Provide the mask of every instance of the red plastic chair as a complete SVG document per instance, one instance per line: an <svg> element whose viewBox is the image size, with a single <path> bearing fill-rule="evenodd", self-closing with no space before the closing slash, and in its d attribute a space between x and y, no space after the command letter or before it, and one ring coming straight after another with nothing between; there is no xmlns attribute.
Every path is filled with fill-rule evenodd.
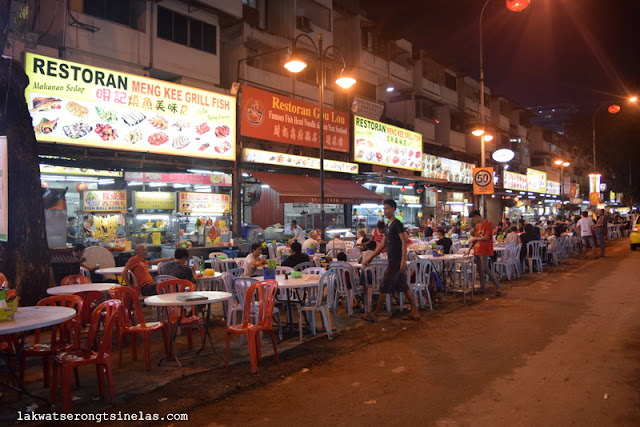
<svg viewBox="0 0 640 427"><path fill-rule="evenodd" d="M24 381L25 363L27 357L38 357L42 358L43 368L43 380L45 388L50 385L50 374L51 358L61 352L77 350L80 348L81 322L83 303L82 298L76 295L58 295L45 298L38 302L36 306L59 306L72 308L76 310L76 316L65 322L51 327L50 332L50 339L48 343L41 343L41 329L36 329L34 337L34 344L26 345L20 355L20 380Z"/></svg>
<svg viewBox="0 0 640 427"><path fill-rule="evenodd" d="M113 404L114 394L111 357L113 329L119 316L122 316L122 308L120 300L109 300L100 304L92 313L89 331L84 347L76 351L62 352L53 358L51 389L51 400L54 405L57 397L57 389L58 371L61 370L63 401L63 411L70 412L72 400L71 387L71 374L73 369L76 373L79 366L94 364L96 368L100 396L104 399L104 374L106 374L111 402ZM104 316L104 330L100 341L99 330ZM98 347L98 351L93 351L94 342Z"/></svg>
<svg viewBox="0 0 640 427"><path fill-rule="evenodd" d="M192 328L199 327L201 338L204 346L205 337L204 322L196 313L195 307L184 307L182 310L182 317L180 320L180 327L187 327L188 348L191 350L193 346ZM192 292L195 290L195 284L187 280L177 279L163 281L156 285L158 295L169 293ZM181 311L181 307L167 307L168 318L167 320L172 327L177 324Z"/></svg>
<svg viewBox="0 0 640 427"><path fill-rule="evenodd" d="M271 280L266 280L251 285L247 291L245 297L243 315L243 323L235 325L228 326L226 332L226 352L225 363L228 368L229 364L230 342L230 335L245 335L247 338L251 367L251 372L258 373L258 362L261 357L261 331L270 335L274 351L276 362L279 363L279 359L272 320L278 285L277 281ZM258 312L257 323L253 324L249 322L251 314L251 310L254 299L253 295L257 290Z"/></svg>
<svg viewBox="0 0 640 427"><path fill-rule="evenodd" d="M103 300L103 296L102 292L98 291L81 291L73 294L82 298L83 302L83 308L81 318L81 322L83 328L88 325L91 320L92 314L95 309Z"/></svg>
<svg viewBox="0 0 640 427"><path fill-rule="evenodd" d="M69 275L64 277L61 281L61 286L79 284L85 284L92 283L90 278L84 275L79 274L77 275Z"/></svg>
<svg viewBox="0 0 640 427"><path fill-rule="evenodd" d="M162 331L166 357L171 358L170 347L171 347L168 330L162 322L154 322L146 323L144 317L141 304L139 298L138 288L120 286L109 289L109 294L112 299L117 299L122 302L123 314L119 322L119 364L121 367L122 361L122 337L128 334L132 335L132 360L137 361L137 336L141 334L144 344L144 357L146 370L150 370L151 358L151 332L156 331Z"/></svg>

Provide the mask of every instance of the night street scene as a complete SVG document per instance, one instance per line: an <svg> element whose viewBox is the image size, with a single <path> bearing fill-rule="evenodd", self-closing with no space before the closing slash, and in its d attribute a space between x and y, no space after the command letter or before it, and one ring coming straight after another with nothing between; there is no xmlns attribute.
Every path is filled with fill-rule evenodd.
<svg viewBox="0 0 640 427"><path fill-rule="evenodd" d="M0 425L413 426L640 426L640 136L640 2L627 0L0 0L0 325Z"/></svg>

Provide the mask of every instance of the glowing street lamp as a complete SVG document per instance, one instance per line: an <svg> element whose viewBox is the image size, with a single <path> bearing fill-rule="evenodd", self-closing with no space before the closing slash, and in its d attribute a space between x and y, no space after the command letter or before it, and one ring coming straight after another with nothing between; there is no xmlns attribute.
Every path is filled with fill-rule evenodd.
<svg viewBox="0 0 640 427"><path fill-rule="evenodd" d="M605 104L599 104L594 112L592 119L592 141L593 163L593 171L596 172L597 171L596 158L596 118L597 114L600 110ZM616 104L610 104L607 109L610 114L616 114L621 111L621 107ZM635 96L630 96L625 99L629 103L637 103L639 97Z"/></svg>

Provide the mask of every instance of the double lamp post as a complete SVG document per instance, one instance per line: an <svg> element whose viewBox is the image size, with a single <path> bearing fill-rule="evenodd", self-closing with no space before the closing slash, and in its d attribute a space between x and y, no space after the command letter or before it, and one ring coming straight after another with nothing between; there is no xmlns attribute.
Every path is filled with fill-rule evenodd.
<svg viewBox="0 0 640 427"><path fill-rule="evenodd" d="M332 50L338 54L342 62L342 69L335 83L346 90L356 83L356 79L346 74L346 62L343 53L337 47L330 45L325 48L323 45L323 35L318 33L317 40L317 45L311 37L306 34L300 34L293 40L293 47L288 59L284 66L287 70L293 73L298 73L304 70L308 64L300 50L297 49L298 40L305 37L312 45L317 67L316 72L316 81L318 85L319 113L319 146L320 168L320 207L321 237L325 241L325 203L324 164L324 89L326 82L326 69L325 65L328 51Z"/></svg>

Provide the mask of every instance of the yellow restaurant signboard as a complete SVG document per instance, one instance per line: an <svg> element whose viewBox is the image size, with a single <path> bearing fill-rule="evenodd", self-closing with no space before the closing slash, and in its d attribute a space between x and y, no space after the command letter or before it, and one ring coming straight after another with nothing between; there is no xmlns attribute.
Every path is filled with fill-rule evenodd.
<svg viewBox="0 0 640 427"><path fill-rule="evenodd" d="M257 163L277 165L299 168L304 168L320 170L320 159L316 158L294 155L283 153L265 151L245 148L243 152L244 161L253 163ZM358 164L331 160L324 159L324 167L326 171L350 173L354 174L358 174Z"/></svg>
<svg viewBox="0 0 640 427"><path fill-rule="evenodd" d="M361 117L354 116L354 161L370 164L422 171L423 167L422 148L422 134Z"/></svg>
<svg viewBox="0 0 640 427"><path fill-rule="evenodd" d="M171 210L175 210L175 192L143 192L137 191L135 194L135 209Z"/></svg>
<svg viewBox="0 0 640 427"><path fill-rule="evenodd" d="M560 190L560 182L553 181L547 180L546 185L546 193L550 195L560 195L561 191Z"/></svg>
<svg viewBox="0 0 640 427"><path fill-rule="evenodd" d="M528 192L544 193L546 190L546 186L547 176L546 172L540 171L534 169L528 168L527 171Z"/></svg>
<svg viewBox="0 0 640 427"><path fill-rule="evenodd" d="M25 67L30 83L25 92L32 119L37 140L93 147L230 160L235 160L236 114L234 97L179 85L138 75L123 73L26 52Z"/></svg>
<svg viewBox="0 0 640 427"><path fill-rule="evenodd" d="M127 204L126 191L98 191L91 190L83 192L83 211L88 212L119 212L127 210Z"/></svg>
<svg viewBox="0 0 640 427"><path fill-rule="evenodd" d="M229 211L230 201L230 196L226 194L187 192L179 192L178 211L188 213L224 213Z"/></svg>

